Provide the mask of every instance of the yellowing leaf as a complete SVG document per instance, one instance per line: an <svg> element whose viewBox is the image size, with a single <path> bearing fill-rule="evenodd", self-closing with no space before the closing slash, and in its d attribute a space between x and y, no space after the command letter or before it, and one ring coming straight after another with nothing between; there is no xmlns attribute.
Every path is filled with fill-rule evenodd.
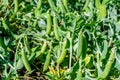
<svg viewBox="0 0 120 80"><path fill-rule="evenodd" d="M100 20L106 17L107 14L106 7L105 5L101 5L100 4L99 9L97 13L97 20Z"/></svg>
<svg viewBox="0 0 120 80"><path fill-rule="evenodd" d="M93 55L87 55L85 59L85 64L87 68L91 68L93 65Z"/></svg>

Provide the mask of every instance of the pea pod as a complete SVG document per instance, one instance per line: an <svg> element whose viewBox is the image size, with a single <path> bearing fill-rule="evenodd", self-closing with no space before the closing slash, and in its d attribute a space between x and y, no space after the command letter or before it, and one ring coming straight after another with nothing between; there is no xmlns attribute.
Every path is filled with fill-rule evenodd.
<svg viewBox="0 0 120 80"><path fill-rule="evenodd" d="M66 13L65 7L64 6L62 0L58 0L59 4L58 5L61 11L61 13Z"/></svg>
<svg viewBox="0 0 120 80"><path fill-rule="evenodd" d="M102 3L103 4L105 4L109 2L111 0L103 0Z"/></svg>
<svg viewBox="0 0 120 80"><path fill-rule="evenodd" d="M50 51L51 53L50 49L46 57L46 58L43 69L43 72L48 70L50 62L51 56L51 55Z"/></svg>
<svg viewBox="0 0 120 80"><path fill-rule="evenodd" d="M24 51L24 48L22 48L22 53L21 51L22 59L23 63L25 67L27 70L27 71L31 71L31 68L26 55Z"/></svg>
<svg viewBox="0 0 120 80"><path fill-rule="evenodd" d="M39 53L36 54L36 58L40 59L40 55L41 57L45 51L47 47L47 42L45 40L44 42Z"/></svg>
<svg viewBox="0 0 120 80"><path fill-rule="evenodd" d="M24 41L25 47L29 55L30 54L31 54L30 44L29 44L27 36L24 36Z"/></svg>
<svg viewBox="0 0 120 80"><path fill-rule="evenodd" d="M77 54L77 58L80 58L81 55L82 59L84 59L86 55L87 49L87 41L85 35L81 32L83 31L80 31L78 39L78 45Z"/></svg>
<svg viewBox="0 0 120 80"><path fill-rule="evenodd" d="M14 0L14 11L11 17L10 16L10 20L11 22L12 18L14 18L18 10L18 0Z"/></svg>
<svg viewBox="0 0 120 80"><path fill-rule="evenodd" d="M106 78L108 75L112 67L112 65L115 59L115 55L112 51L109 58L109 59L106 65L105 64L105 68L103 72L99 77L99 79L106 79Z"/></svg>
<svg viewBox="0 0 120 80"><path fill-rule="evenodd" d="M95 0L95 7L98 9L100 5L101 5L100 0Z"/></svg>
<svg viewBox="0 0 120 80"><path fill-rule="evenodd" d="M6 23L5 20L2 20L2 23L4 28L7 32L9 34L14 37L15 37L14 33L12 32Z"/></svg>
<svg viewBox="0 0 120 80"><path fill-rule="evenodd" d="M48 10L47 17L47 31L46 29L47 34L49 34L51 30L52 24L50 12Z"/></svg>
<svg viewBox="0 0 120 80"><path fill-rule="evenodd" d="M42 0L39 0L37 6L36 10L37 8L37 10L41 9L42 5Z"/></svg>
<svg viewBox="0 0 120 80"><path fill-rule="evenodd" d="M88 5L89 7L90 0L87 0L83 8L83 10L87 10L86 11L88 10Z"/></svg>
<svg viewBox="0 0 120 80"><path fill-rule="evenodd" d="M37 6L37 8L35 10L35 16L37 17L39 14L39 10L41 9L42 5L42 0L39 0Z"/></svg>
<svg viewBox="0 0 120 80"><path fill-rule="evenodd" d="M108 51L108 43L105 39L103 43L104 45L102 53L101 60L105 59Z"/></svg>
<svg viewBox="0 0 120 80"><path fill-rule="evenodd" d="M63 61L65 57L67 52L66 48L67 44L67 40L65 39L64 43L63 41L62 51L60 56L57 60L58 65L59 64Z"/></svg>
<svg viewBox="0 0 120 80"><path fill-rule="evenodd" d="M51 8L55 10L56 10L55 4L54 4L53 0L48 0L48 2Z"/></svg>
<svg viewBox="0 0 120 80"><path fill-rule="evenodd" d="M45 40L44 42L40 52L43 53L45 52L47 46L47 42Z"/></svg>
<svg viewBox="0 0 120 80"><path fill-rule="evenodd" d="M63 0L63 1L66 11L68 11L68 0Z"/></svg>
<svg viewBox="0 0 120 80"><path fill-rule="evenodd" d="M35 20L33 24L33 27L36 27L38 20Z"/></svg>
<svg viewBox="0 0 120 80"><path fill-rule="evenodd" d="M81 0L78 0L78 2L79 4Z"/></svg>
<svg viewBox="0 0 120 80"><path fill-rule="evenodd" d="M59 42L60 38L58 32L58 28L57 30L58 26L56 15L54 15L53 20L53 24L55 37Z"/></svg>

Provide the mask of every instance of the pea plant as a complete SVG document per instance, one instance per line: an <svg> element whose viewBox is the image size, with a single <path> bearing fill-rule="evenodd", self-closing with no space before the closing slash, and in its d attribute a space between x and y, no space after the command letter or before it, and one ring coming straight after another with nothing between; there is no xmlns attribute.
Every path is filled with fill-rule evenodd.
<svg viewBox="0 0 120 80"><path fill-rule="evenodd" d="M0 0L0 76L1 80L19 80L23 79L32 80L120 80L120 0Z"/></svg>

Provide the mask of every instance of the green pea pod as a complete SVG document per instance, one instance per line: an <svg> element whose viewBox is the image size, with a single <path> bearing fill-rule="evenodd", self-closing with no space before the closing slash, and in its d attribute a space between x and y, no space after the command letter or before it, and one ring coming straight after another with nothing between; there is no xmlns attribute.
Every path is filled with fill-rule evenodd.
<svg viewBox="0 0 120 80"><path fill-rule="evenodd" d="M81 0L78 0L78 2L79 4Z"/></svg>
<svg viewBox="0 0 120 80"><path fill-rule="evenodd" d="M109 58L109 59L106 65L105 64L105 68L101 75L100 74L99 79L106 79L106 78L108 75L112 67L112 65L115 59L115 55L112 51Z"/></svg>
<svg viewBox="0 0 120 80"><path fill-rule="evenodd" d="M39 53L36 54L36 58L40 59L40 55L41 57L45 51L47 47L47 42L45 40L44 42Z"/></svg>
<svg viewBox="0 0 120 80"><path fill-rule="evenodd" d="M14 37L15 37L14 33L12 32L6 23L5 20L2 20L2 23L4 28L7 32L9 34Z"/></svg>
<svg viewBox="0 0 120 80"><path fill-rule="evenodd" d="M45 40L44 43L42 47L40 52L43 53L45 52L47 46L47 42Z"/></svg>
<svg viewBox="0 0 120 80"><path fill-rule="evenodd" d="M22 53L21 51L22 59L23 63L25 67L27 70L27 71L31 71L31 68L26 55L24 51L24 48L22 48Z"/></svg>
<svg viewBox="0 0 120 80"><path fill-rule="evenodd" d="M95 7L98 9L100 5L101 5L100 0L95 0Z"/></svg>
<svg viewBox="0 0 120 80"><path fill-rule="evenodd" d="M83 8L83 10L87 10L86 11L88 10L88 5L89 7L90 0L87 0Z"/></svg>
<svg viewBox="0 0 120 80"><path fill-rule="evenodd" d="M42 0L39 0L37 6L36 10L37 8L37 10L41 9L42 5Z"/></svg>
<svg viewBox="0 0 120 80"><path fill-rule="evenodd" d="M39 10L41 9L42 5L42 0L39 0L37 6L37 8L35 10L35 16L37 17L39 14Z"/></svg>
<svg viewBox="0 0 120 80"><path fill-rule="evenodd" d="M103 0L102 3L103 4L105 4L109 2L111 0Z"/></svg>
<svg viewBox="0 0 120 80"><path fill-rule="evenodd" d="M63 41L62 51L60 56L57 60L58 65L59 64L63 61L65 57L67 52L66 48L67 44L67 40L65 39L64 43Z"/></svg>
<svg viewBox="0 0 120 80"><path fill-rule="evenodd" d="M18 10L18 0L14 0L14 6L15 4L14 9L14 11L11 17L10 16L10 20L11 22L12 18L14 18Z"/></svg>
<svg viewBox="0 0 120 80"><path fill-rule="evenodd" d="M33 27L36 27L38 20L35 20L33 24ZM35 14L36 14L36 13L35 12Z"/></svg>
<svg viewBox="0 0 120 80"><path fill-rule="evenodd" d="M51 8L55 10L56 10L55 4L54 4L53 0L48 0L48 2Z"/></svg>
<svg viewBox="0 0 120 80"><path fill-rule="evenodd" d="M81 32L83 31L80 31L78 39L78 45L77 54L77 58L80 58L81 55L82 59L84 59L86 55L87 49L87 41L85 35Z"/></svg>
<svg viewBox="0 0 120 80"><path fill-rule="evenodd" d="M67 12L68 12L68 0L63 0L63 2Z"/></svg>
<svg viewBox="0 0 120 80"><path fill-rule="evenodd" d="M46 29L47 34L49 34L51 30L52 24L50 12L48 10L47 17L47 31Z"/></svg>
<svg viewBox="0 0 120 80"><path fill-rule="evenodd" d="M43 72L47 71L49 67L51 56L51 55L50 51L51 53L50 49L46 57L46 58L43 69Z"/></svg>
<svg viewBox="0 0 120 80"><path fill-rule="evenodd" d="M97 20L100 20L106 17L107 13L106 9L106 5L100 5L98 10L99 10L97 14Z"/></svg>
<svg viewBox="0 0 120 80"><path fill-rule="evenodd" d="M30 44L29 44L27 36L24 36L24 42L26 50L28 53L29 54L31 54Z"/></svg>
<svg viewBox="0 0 120 80"><path fill-rule="evenodd" d="M60 9L61 13L66 13L65 7L64 6L62 0L57 1L60 3L58 4Z"/></svg>
<svg viewBox="0 0 120 80"><path fill-rule="evenodd" d="M108 48L108 43L105 39L103 43L104 43L104 45L102 53L101 60L105 59L107 54Z"/></svg>
<svg viewBox="0 0 120 80"><path fill-rule="evenodd" d="M54 15L53 20L53 24L55 37L59 42L60 38L58 32L58 28L57 30L58 26L56 15Z"/></svg>

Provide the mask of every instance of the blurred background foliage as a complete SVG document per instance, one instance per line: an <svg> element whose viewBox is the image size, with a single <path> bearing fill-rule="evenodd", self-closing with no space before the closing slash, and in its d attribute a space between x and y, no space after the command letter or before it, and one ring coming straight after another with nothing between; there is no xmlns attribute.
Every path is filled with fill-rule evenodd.
<svg viewBox="0 0 120 80"><path fill-rule="evenodd" d="M63 0L0 0L0 77L2 80L19 79L38 79L42 80L46 79L51 80L94 80L98 79L105 80L120 80L120 0ZM79 34L85 36L87 44L84 43L83 42L83 47L87 45L86 51L81 51L86 55L84 59L77 57L77 51L82 48L79 45ZM66 50L66 54L61 64L58 64L57 61L60 57L62 50L63 44L66 39L67 43L65 50ZM51 29L49 33L47 33L48 23L47 18L49 13L51 17ZM30 68L26 68L22 55L23 51L26 56ZM44 67L47 60L49 61L47 67L44 72ZM54 18L56 18L57 27L55 33L55 25ZM56 36L56 32L59 37L59 40ZM46 57L50 55L50 59ZM111 57L112 53L114 55ZM79 32L82 31L82 34ZM106 71L106 67L108 70ZM103 74L105 75L103 78Z"/></svg>

